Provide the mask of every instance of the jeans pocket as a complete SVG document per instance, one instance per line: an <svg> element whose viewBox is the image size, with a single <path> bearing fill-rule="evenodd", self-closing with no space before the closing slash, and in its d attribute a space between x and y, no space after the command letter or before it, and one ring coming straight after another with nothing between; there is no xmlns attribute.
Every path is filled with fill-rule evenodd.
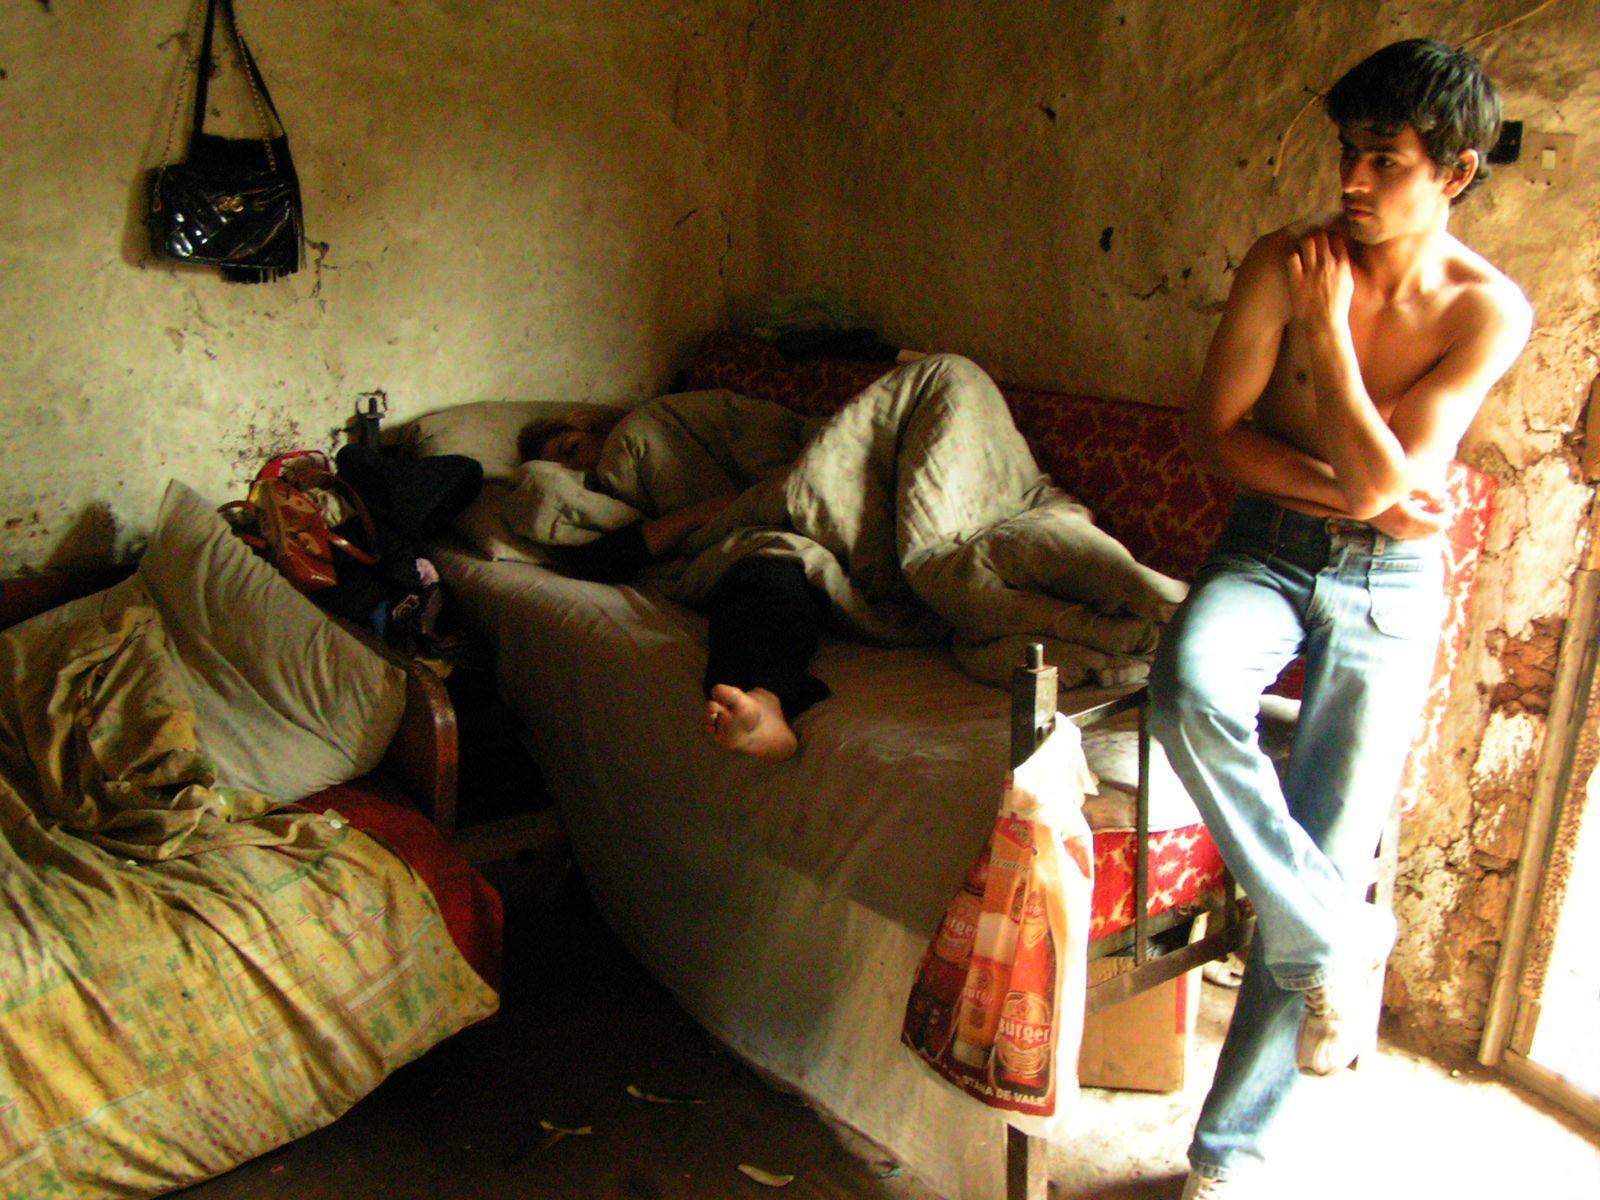
<svg viewBox="0 0 1600 1200"><path fill-rule="evenodd" d="M1444 614L1444 602L1442 561L1435 556L1393 555L1373 558L1368 565L1368 587L1371 622L1382 634L1399 639L1433 639L1438 637Z"/></svg>

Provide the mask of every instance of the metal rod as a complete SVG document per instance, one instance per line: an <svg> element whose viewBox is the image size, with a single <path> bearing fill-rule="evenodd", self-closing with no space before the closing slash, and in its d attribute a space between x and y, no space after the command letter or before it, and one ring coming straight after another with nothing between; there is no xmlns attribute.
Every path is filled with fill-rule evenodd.
<svg viewBox="0 0 1600 1200"><path fill-rule="evenodd" d="M1142 965L1149 959L1149 830L1151 741L1148 727L1146 706L1141 705L1138 711L1138 780L1136 814L1134 921L1135 933L1135 964Z"/></svg>

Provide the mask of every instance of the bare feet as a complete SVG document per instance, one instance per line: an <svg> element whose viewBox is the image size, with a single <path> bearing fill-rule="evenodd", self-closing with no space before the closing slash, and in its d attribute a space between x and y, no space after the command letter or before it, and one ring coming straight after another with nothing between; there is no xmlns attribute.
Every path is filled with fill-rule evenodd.
<svg viewBox="0 0 1600 1200"><path fill-rule="evenodd" d="M746 692L731 685L718 684L713 686L706 707L705 729L714 742L725 749L748 754L764 761L779 762L792 757L798 748L797 738L787 721L777 696L766 689L757 687Z"/></svg>

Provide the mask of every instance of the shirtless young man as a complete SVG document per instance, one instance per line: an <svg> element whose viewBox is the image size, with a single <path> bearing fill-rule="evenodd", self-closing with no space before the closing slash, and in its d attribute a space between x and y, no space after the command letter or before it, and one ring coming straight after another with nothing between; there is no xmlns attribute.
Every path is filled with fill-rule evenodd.
<svg viewBox="0 0 1600 1200"><path fill-rule="evenodd" d="M1252 900L1258 919L1256 939L1216 1074L1190 1147L1184 1199L1245 1196L1269 1133L1302 1076L1337 1072L1375 1043L1384 965L1396 934L1393 916L1365 902L1376 843L1396 792L1430 679L1442 615L1443 471L1490 388L1514 362L1530 333L1532 312L1517 286L1447 231L1449 211L1486 175L1484 158L1499 133L1500 100L1474 57L1437 42L1408 40L1383 49L1348 73L1327 96L1326 109L1339 131L1342 208L1261 237L1242 263L1206 360L1190 418L1192 447L1201 463L1241 488L1234 514L1160 647L1151 680L1151 727L1193 797L1230 868ZM1307 670L1296 740L1282 780L1256 743L1259 698L1285 665L1304 654Z"/></svg>

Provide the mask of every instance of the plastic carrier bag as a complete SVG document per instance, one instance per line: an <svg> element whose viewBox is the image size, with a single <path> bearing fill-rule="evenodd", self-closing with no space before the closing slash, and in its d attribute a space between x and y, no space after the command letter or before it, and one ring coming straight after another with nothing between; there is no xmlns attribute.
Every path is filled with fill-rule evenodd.
<svg viewBox="0 0 1600 1200"><path fill-rule="evenodd" d="M907 1004L901 1041L941 1077L987 1105L1006 1111L1008 1123L1027 1133L1049 1137L1064 1107L1060 1100L1076 1094L1078 1057L1083 1028L1093 864L1092 835L1081 811L1084 793L1094 788L1075 725L1062 721L1030 758L1009 774L994 829L948 909L919 967Z"/></svg>

